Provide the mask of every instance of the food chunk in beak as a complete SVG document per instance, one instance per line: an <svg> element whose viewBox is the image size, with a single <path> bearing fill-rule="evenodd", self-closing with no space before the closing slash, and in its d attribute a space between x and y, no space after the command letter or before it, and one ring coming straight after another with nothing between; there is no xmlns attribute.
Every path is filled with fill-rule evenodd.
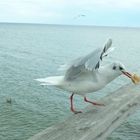
<svg viewBox="0 0 140 140"><path fill-rule="evenodd" d="M138 84L140 81L140 76L139 76L135 74L131 77L131 79L134 84Z"/></svg>
<svg viewBox="0 0 140 140"><path fill-rule="evenodd" d="M140 81L140 76L139 76L135 74L133 74L133 75L128 72L124 71L122 71L122 73L131 79L134 84L138 84Z"/></svg>

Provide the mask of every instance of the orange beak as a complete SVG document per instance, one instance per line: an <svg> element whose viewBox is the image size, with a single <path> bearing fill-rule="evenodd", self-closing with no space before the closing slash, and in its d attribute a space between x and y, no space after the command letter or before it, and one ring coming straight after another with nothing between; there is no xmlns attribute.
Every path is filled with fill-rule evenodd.
<svg viewBox="0 0 140 140"><path fill-rule="evenodd" d="M128 72L124 71L123 71L122 72L123 74L130 78L133 76Z"/></svg>

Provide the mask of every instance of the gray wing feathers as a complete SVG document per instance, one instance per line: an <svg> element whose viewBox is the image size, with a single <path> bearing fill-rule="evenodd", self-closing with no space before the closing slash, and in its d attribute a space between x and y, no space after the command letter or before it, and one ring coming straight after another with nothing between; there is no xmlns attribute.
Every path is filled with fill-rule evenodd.
<svg viewBox="0 0 140 140"><path fill-rule="evenodd" d="M111 50L112 52L112 49L110 48L112 44L112 40L110 38L105 45L101 54L100 59L102 60L105 55L106 57Z"/></svg>
<svg viewBox="0 0 140 140"><path fill-rule="evenodd" d="M86 56L84 57L77 58L74 62L67 70L65 75L65 79L67 80L71 80L76 78L77 77L83 72L88 71L92 71L99 68L100 64L100 61L102 61L103 57L107 56L112 43L112 41L113 40L109 39L106 44L105 44L103 48L99 48L95 50Z"/></svg>

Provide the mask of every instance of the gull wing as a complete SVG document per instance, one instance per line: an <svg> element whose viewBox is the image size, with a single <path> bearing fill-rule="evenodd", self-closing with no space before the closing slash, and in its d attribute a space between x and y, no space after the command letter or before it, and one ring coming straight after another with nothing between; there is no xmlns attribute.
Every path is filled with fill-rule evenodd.
<svg viewBox="0 0 140 140"><path fill-rule="evenodd" d="M108 40L106 43L103 48L99 48L90 53L84 57L76 58L78 59L74 60L72 64L70 65L65 74L65 80L72 80L76 78L83 72L89 71L93 71L99 68L100 67L100 63L103 59L106 55L107 56L110 51L112 51L111 44L112 46L112 41L113 40L109 39Z"/></svg>

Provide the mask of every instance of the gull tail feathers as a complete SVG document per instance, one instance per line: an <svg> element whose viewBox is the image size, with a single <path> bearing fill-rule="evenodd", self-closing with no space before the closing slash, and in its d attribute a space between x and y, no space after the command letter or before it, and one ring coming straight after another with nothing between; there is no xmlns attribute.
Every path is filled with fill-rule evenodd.
<svg viewBox="0 0 140 140"><path fill-rule="evenodd" d="M53 77L49 77L43 78L35 79L36 81L41 82L41 85L54 85L55 86L60 85L61 82L63 78L63 76L51 76Z"/></svg>

